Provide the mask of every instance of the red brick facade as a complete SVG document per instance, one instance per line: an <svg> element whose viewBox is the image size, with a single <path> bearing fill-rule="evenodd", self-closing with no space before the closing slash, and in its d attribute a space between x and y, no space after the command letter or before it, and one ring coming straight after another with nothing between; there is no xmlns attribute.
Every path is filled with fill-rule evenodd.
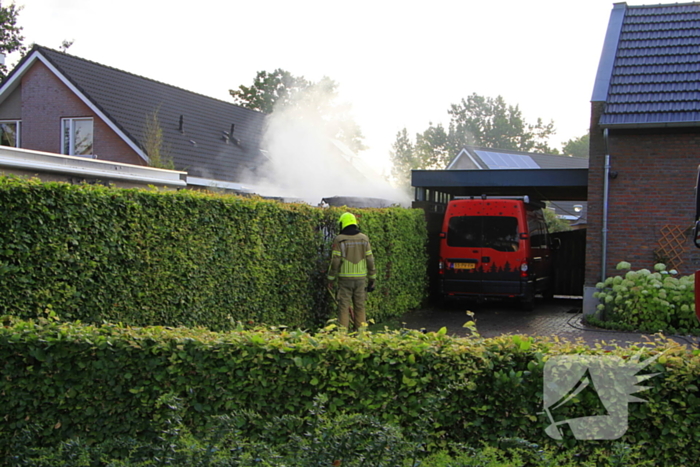
<svg viewBox="0 0 700 467"><path fill-rule="evenodd" d="M42 63L38 60L21 79L22 125L21 143L23 148L61 154L61 119L69 117L92 117L94 124L94 139L93 143L94 153L98 159L137 165L146 165L145 161L94 112Z"/></svg>
<svg viewBox="0 0 700 467"><path fill-rule="evenodd" d="M700 128L666 129L610 129L607 151L601 127L597 126L603 103L593 103L592 109L588 198L586 276L585 286L594 286L601 278L603 203L605 155L610 154L610 170L618 175L609 180L608 220L606 276L616 274L615 267L621 260L630 262L633 268L652 268L656 259L667 257L674 250L681 254L676 266L682 274L689 274L700 268L700 249L695 248L691 234L694 218L694 189L700 157ZM681 230L683 235L663 250L659 247L664 239L670 240L671 236L662 234L662 229Z"/></svg>

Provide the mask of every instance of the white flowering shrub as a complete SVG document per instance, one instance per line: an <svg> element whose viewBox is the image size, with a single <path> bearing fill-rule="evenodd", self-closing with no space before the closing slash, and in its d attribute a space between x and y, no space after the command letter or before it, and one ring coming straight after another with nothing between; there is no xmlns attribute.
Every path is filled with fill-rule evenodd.
<svg viewBox="0 0 700 467"><path fill-rule="evenodd" d="M606 327L655 333L659 332L672 333L697 333L700 329L695 313L694 275L678 277L676 270L666 270L666 265L660 263L655 265L653 272L647 269L632 271L630 263L622 261L617 266L617 270L628 271L620 275L606 278L604 282L597 283L594 295L600 302L594 320L600 320L608 324Z"/></svg>

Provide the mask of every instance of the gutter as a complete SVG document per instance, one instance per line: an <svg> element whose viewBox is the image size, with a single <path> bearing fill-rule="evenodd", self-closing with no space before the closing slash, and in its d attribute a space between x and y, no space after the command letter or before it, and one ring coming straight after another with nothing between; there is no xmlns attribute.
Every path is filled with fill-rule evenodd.
<svg viewBox="0 0 700 467"><path fill-rule="evenodd" d="M205 188L230 190L238 192L253 194L260 194L258 187L248 185L244 185L240 183L197 177L187 176L187 184L193 186Z"/></svg>
<svg viewBox="0 0 700 467"><path fill-rule="evenodd" d="M39 173L49 173L82 177L92 177L106 181L127 181L158 186L179 187L187 187L186 172L154 168L64 155L7 147L0 147L0 169L11 169Z"/></svg>

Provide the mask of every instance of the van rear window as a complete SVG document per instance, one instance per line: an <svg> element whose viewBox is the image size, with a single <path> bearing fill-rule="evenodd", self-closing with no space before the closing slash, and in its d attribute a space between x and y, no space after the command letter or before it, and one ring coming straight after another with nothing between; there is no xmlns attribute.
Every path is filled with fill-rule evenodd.
<svg viewBox="0 0 700 467"><path fill-rule="evenodd" d="M517 251L519 247L518 234L518 220L514 217L486 216L456 216L449 220L447 236L447 245L453 247L490 248L500 251Z"/></svg>

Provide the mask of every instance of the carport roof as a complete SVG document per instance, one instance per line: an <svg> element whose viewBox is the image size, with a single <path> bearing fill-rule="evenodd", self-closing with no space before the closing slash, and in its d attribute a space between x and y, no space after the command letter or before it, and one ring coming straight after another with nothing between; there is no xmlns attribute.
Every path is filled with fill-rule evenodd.
<svg viewBox="0 0 700 467"><path fill-rule="evenodd" d="M412 187L444 193L454 196L479 196L483 194L494 196L511 196L528 195L534 198L542 200L587 201L588 169L581 168L577 169L519 169L487 170L412 170Z"/></svg>

